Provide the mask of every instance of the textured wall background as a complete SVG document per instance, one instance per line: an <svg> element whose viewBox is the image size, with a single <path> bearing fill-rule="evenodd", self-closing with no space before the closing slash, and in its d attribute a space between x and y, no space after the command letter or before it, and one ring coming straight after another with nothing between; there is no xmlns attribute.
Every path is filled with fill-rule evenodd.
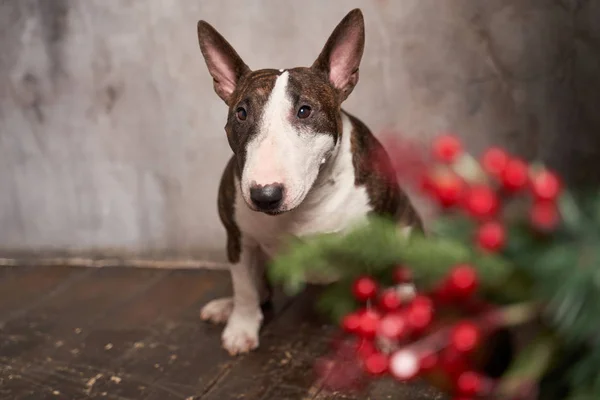
<svg viewBox="0 0 600 400"><path fill-rule="evenodd" d="M321 0L290 1L270 0L171 1L167 0L5 0L0 3L0 251L71 251L81 253L142 253L221 257L224 235L216 214L216 191L221 171L230 153L224 134L225 106L215 94L197 45L196 21L205 18L224 34L252 68L311 65L334 26L353 7L362 7L366 19L367 45L361 68L361 81L345 106L377 131L390 126L425 139L446 128L461 133L474 153L490 143L501 143L529 158L540 156L549 161L575 182L599 180L600 114L595 110L600 102L600 2L592 0L411 0L325 2Z"/></svg>

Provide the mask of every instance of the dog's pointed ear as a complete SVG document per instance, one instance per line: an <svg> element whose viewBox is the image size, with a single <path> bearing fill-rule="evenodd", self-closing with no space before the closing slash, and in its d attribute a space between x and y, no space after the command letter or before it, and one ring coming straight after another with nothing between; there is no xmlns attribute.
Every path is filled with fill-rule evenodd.
<svg viewBox="0 0 600 400"><path fill-rule="evenodd" d="M230 44L208 23L202 20L197 23L197 29L200 48L210 73L213 78L215 92L228 104L229 99L241 77L250 72L250 70Z"/></svg>
<svg viewBox="0 0 600 400"><path fill-rule="evenodd" d="M351 92L358 81L359 75L359 67L364 48L365 40L364 18L360 9L354 9L345 16L343 20L339 23L332 33L317 59L314 63L311 68L319 71L325 73L332 85L339 90L342 96L342 100L346 99Z"/></svg>

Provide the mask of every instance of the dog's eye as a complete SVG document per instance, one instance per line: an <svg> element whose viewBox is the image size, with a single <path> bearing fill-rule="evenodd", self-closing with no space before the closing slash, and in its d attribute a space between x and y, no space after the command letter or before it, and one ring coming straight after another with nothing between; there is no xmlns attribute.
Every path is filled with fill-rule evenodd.
<svg viewBox="0 0 600 400"><path fill-rule="evenodd" d="M298 110L298 115L297 113L298 118L303 119L307 118L310 116L311 112L311 107L304 105Z"/></svg>
<svg viewBox="0 0 600 400"><path fill-rule="evenodd" d="M243 107L239 107L236 111L236 116L238 120L242 121L246 120L247 116L247 112L246 111Z"/></svg>

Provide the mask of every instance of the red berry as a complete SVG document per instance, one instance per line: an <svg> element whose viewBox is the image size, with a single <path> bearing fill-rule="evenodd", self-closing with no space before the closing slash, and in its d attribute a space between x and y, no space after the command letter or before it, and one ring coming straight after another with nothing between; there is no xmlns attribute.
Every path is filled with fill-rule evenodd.
<svg viewBox="0 0 600 400"><path fill-rule="evenodd" d="M517 159L509 160L503 172L501 177L503 185L507 190L512 191L516 191L522 189L527 186L529 180L528 171L529 173L528 165L524 161Z"/></svg>
<svg viewBox="0 0 600 400"><path fill-rule="evenodd" d="M406 381L413 379L419 374L419 358L415 352L408 350L398 350L392 354L389 360L389 371L397 380Z"/></svg>
<svg viewBox="0 0 600 400"><path fill-rule="evenodd" d="M378 334L386 338L391 339L399 339L406 333L407 329L407 325L406 318L402 314L396 313L387 315L381 319L378 329Z"/></svg>
<svg viewBox="0 0 600 400"><path fill-rule="evenodd" d="M439 363L439 367L448 375L452 378L456 379L465 371L469 368L469 364L463 353L457 351L452 347L446 347L442 352L440 356Z"/></svg>
<svg viewBox="0 0 600 400"><path fill-rule="evenodd" d="M450 337L450 344L452 348L461 353L471 353L479 346L481 339L481 332L478 326L470 322L461 322L454 327Z"/></svg>
<svg viewBox="0 0 600 400"><path fill-rule="evenodd" d="M554 202L548 201L538 201L540 202L535 202L531 210L530 219L532 225L536 228L543 231L551 231L555 229L559 224L560 218L559 212Z"/></svg>
<svg viewBox="0 0 600 400"><path fill-rule="evenodd" d="M503 149L496 147L492 147L485 151L482 157L482 161L481 162L484 170L489 174L493 176L498 177L502 174L507 165L509 160L509 156Z"/></svg>
<svg viewBox="0 0 600 400"><path fill-rule="evenodd" d="M435 185L433 177L431 171L425 171L420 175L417 187L420 192L431 196L435 195Z"/></svg>
<svg viewBox="0 0 600 400"><path fill-rule="evenodd" d="M457 384L457 390L461 395L468 396L478 396L482 392L483 386L483 377L479 374L475 372L471 371L466 371L461 374L458 379Z"/></svg>
<svg viewBox="0 0 600 400"><path fill-rule="evenodd" d="M432 182L434 190L434 193L440 205L447 208L456 205L462 199L464 191L464 181L457 175L450 172L441 173L434 177Z"/></svg>
<svg viewBox="0 0 600 400"><path fill-rule="evenodd" d="M432 323L434 311L433 307L433 303L429 298L422 296L417 296L410 305L406 313L406 317L409 328L414 332L419 333L426 329Z"/></svg>
<svg viewBox="0 0 600 400"><path fill-rule="evenodd" d="M369 374L377 376L382 375L387 371L389 362L388 357L384 354L376 352L365 358L364 362L365 368Z"/></svg>
<svg viewBox="0 0 600 400"><path fill-rule="evenodd" d="M374 311L371 307L363 306L358 309L354 312L360 316L361 316L366 313Z"/></svg>
<svg viewBox="0 0 600 400"><path fill-rule="evenodd" d="M439 161L447 163L452 163L462 151L462 146L459 138L453 135L447 134L446 135L442 135L435 138L433 144L433 154L435 158Z"/></svg>
<svg viewBox="0 0 600 400"><path fill-rule="evenodd" d="M363 359L363 360L367 358L373 354L377 352L377 350L373 341L366 339L360 339L356 344L354 349L359 358Z"/></svg>
<svg viewBox="0 0 600 400"><path fill-rule="evenodd" d="M359 314L357 313L352 313L343 317L342 322L342 327L345 332L353 334L358 332L360 325L361 319Z"/></svg>
<svg viewBox="0 0 600 400"><path fill-rule="evenodd" d="M395 268L393 272L393 279L396 284L408 283L412 282L413 278L412 270L409 268L405 266L400 265Z"/></svg>
<svg viewBox="0 0 600 400"><path fill-rule="evenodd" d="M498 210L499 206L498 198L496 194L489 186L483 185L478 185L470 188L465 197L465 207L468 213L474 217L479 219L488 218L494 216Z"/></svg>
<svg viewBox="0 0 600 400"><path fill-rule="evenodd" d="M415 296L411 303L411 306L413 306L433 308L433 302L429 297L422 295L418 295L416 296Z"/></svg>
<svg viewBox="0 0 600 400"><path fill-rule="evenodd" d="M447 283L448 289L455 298L464 299L471 297L477 289L479 281L476 269L467 264L459 264L453 268L450 272Z"/></svg>
<svg viewBox="0 0 600 400"><path fill-rule="evenodd" d="M400 298L394 289L387 289L381 296L379 299L379 306L382 310L390 312L390 311L394 311L399 309L402 303Z"/></svg>
<svg viewBox="0 0 600 400"><path fill-rule="evenodd" d="M448 283L449 282L443 282L434 289L432 295L435 300L435 302L439 304L444 305L451 303L453 299L452 289Z"/></svg>
<svg viewBox="0 0 600 400"><path fill-rule="evenodd" d="M354 282L353 289L353 293L355 297L359 301L364 302L376 296L378 288L377 283L372 278L368 277L360 277Z"/></svg>
<svg viewBox="0 0 600 400"><path fill-rule="evenodd" d="M533 193L538 199L543 200L555 200L560 192L561 186L559 179L556 175L548 171L542 171L533 178L532 183L532 189Z"/></svg>
<svg viewBox="0 0 600 400"><path fill-rule="evenodd" d="M424 373L430 372L431 371L435 369L437 365L439 360L439 355L435 352L427 352L423 354L422 353L420 360L420 371Z"/></svg>
<svg viewBox="0 0 600 400"><path fill-rule="evenodd" d="M503 248L506 240L506 234L504 226L500 223L495 221L490 221L481 225L478 229L476 237L478 246L486 251L495 252Z"/></svg>
<svg viewBox="0 0 600 400"><path fill-rule="evenodd" d="M374 338L378 329L380 321L380 315L374 311L370 310L360 315L360 321L357 333L364 338Z"/></svg>

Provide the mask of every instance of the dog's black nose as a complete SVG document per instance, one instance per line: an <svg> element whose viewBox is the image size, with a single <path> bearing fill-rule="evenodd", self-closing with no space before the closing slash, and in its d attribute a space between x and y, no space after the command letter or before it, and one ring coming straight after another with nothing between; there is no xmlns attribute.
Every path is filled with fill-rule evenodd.
<svg viewBox="0 0 600 400"><path fill-rule="evenodd" d="M276 183L262 186L257 185L250 188L250 197L252 201L258 209L266 211L275 209L279 207L282 201L283 197L283 185Z"/></svg>

